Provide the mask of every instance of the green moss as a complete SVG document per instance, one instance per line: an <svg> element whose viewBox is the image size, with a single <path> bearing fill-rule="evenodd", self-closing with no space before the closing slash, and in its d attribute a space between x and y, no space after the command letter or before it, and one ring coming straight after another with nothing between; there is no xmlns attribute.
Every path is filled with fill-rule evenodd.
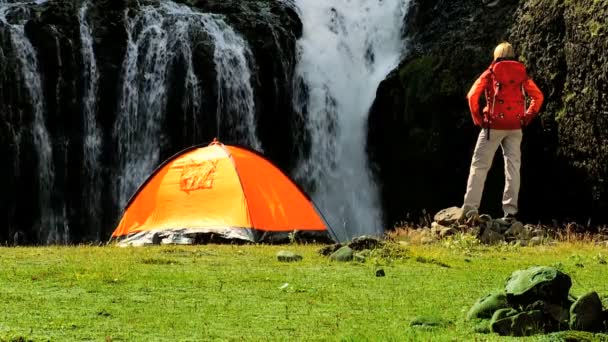
<svg viewBox="0 0 608 342"><path fill-rule="evenodd" d="M436 94L436 86L435 81L432 76L440 63L439 59L434 56L424 56L407 63L399 72L400 79L403 86L406 103L416 99L417 102L426 103L432 100Z"/></svg>
<svg viewBox="0 0 608 342"><path fill-rule="evenodd" d="M594 38L602 34L602 31L604 27L604 25L594 20L592 20L587 23L587 24L591 37Z"/></svg>

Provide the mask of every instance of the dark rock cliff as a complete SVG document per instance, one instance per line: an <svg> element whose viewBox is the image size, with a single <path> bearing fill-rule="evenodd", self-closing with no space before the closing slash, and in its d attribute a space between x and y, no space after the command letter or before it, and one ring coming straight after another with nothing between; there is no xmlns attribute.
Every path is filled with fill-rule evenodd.
<svg viewBox="0 0 608 342"><path fill-rule="evenodd" d="M465 96L472 83L491 62L493 48L504 39L512 42L520 59L528 66L529 74L538 83L546 98L540 117L524 130L520 211L523 220L577 220L594 224L605 223L607 219L608 187L604 181L608 175L607 160L608 105L606 101L606 29L604 21L608 10L608 3L589 0L570 2L544 0L448 1L414 1L406 25L409 53L400 65L380 86L369 119L369 149L371 159L382 182L382 196L387 212L387 224L420 216L423 210L433 212L444 207L462 204L473 147L479 130L472 125ZM495 215L501 215L501 195L504 182L502 156L498 152L487 181L481 209Z"/></svg>

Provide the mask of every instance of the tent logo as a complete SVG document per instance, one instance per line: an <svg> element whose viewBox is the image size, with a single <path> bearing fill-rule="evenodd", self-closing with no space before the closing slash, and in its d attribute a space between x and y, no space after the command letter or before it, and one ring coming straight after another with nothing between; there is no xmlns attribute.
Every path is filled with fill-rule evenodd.
<svg viewBox="0 0 608 342"><path fill-rule="evenodd" d="M219 160L208 160L198 163L192 159L191 162L183 167L180 177L180 190L188 193L192 191L204 189L211 189L213 186L214 177Z"/></svg>

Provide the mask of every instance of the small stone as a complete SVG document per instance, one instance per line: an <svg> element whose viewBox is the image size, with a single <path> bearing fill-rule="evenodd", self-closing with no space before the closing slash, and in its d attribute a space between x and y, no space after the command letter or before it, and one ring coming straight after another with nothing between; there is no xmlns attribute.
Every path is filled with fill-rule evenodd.
<svg viewBox="0 0 608 342"><path fill-rule="evenodd" d="M423 244L431 244L435 242L435 239L434 239L430 237L424 237L419 241Z"/></svg>
<svg viewBox="0 0 608 342"><path fill-rule="evenodd" d="M353 255L353 260L359 262L364 263L366 260L366 256L360 253L357 253Z"/></svg>
<svg viewBox="0 0 608 342"><path fill-rule="evenodd" d="M373 237L367 236L364 235L353 239L348 245L349 247L355 251L361 251L367 249L375 249L382 246L384 244L378 239Z"/></svg>
<svg viewBox="0 0 608 342"><path fill-rule="evenodd" d="M448 228L436 222L433 222L432 221L430 230L433 235L438 235L442 229Z"/></svg>
<svg viewBox="0 0 608 342"><path fill-rule="evenodd" d="M516 237L522 234L523 233L525 229L522 223L518 221L514 223L506 230L505 235L509 236Z"/></svg>
<svg viewBox="0 0 608 342"><path fill-rule="evenodd" d="M339 261L344 262L353 260L354 254L353 250L349 247L348 246L344 246L329 256L330 260Z"/></svg>
<svg viewBox="0 0 608 342"><path fill-rule="evenodd" d="M342 247L343 246L339 243L333 245L322 247L318 252L319 254L325 256L329 256L336 251Z"/></svg>
<svg viewBox="0 0 608 342"><path fill-rule="evenodd" d="M282 250L277 253L277 257L278 261L285 262L295 262L300 261L302 260L302 256L292 252Z"/></svg>
<svg viewBox="0 0 608 342"><path fill-rule="evenodd" d="M420 316L413 319L410 324L411 327L434 328L439 327L444 327L452 323L450 322L438 317L437 317Z"/></svg>
<svg viewBox="0 0 608 342"><path fill-rule="evenodd" d="M454 228L446 227L444 227L439 233L440 237L443 238L450 236L452 236L458 233L458 230Z"/></svg>
<svg viewBox="0 0 608 342"><path fill-rule="evenodd" d="M489 215L487 214L483 214L479 216L479 221L483 223L490 222L492 221L492 217Z"/></svg>
<svg viewBox="0 0 608 342"><path fill-rule="evenodd" d="M434 217L434 221L441 225L448 226L454 224L459 220L462 215L462 209L458 207L451 207L439 211Z"/></svg>
<svg viewBox="0 0 608 342"><path fill-rule="evenodd" d="M545 235L542 229L537 229L539 228L532 230L532 236L535 237L543 237Z"/></svg>
<svg viewBox="0 0 608 342"><path fill-rule="evenodd" d="M481 231L481 227L477 226L475 227L471 227L470 232L473 236L478 237L479 237Z"/></svg>
<svg viewBox="0 0 608 342"><path fill-rule="evenodd" d="M504 236L499 233L494 231L494 230L485 228L481 235L479 239L482 243L491 245L499 242L504 241Z"/></svg>
<svg viewBox="0 0 608 342"><path fill-rule="evenodd" d="M543 238L539 236L533 236L529 241L528 245L531 246L538 246L542 244L543 240Z"/></svg>

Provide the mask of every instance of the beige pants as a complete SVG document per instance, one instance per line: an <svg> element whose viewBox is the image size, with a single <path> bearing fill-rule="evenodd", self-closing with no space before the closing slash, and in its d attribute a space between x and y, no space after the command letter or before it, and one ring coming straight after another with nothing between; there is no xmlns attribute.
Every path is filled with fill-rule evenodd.
<svg viewBox="0 0 608 342"><path fill-rule="evenodd" d="M520 147L522 139L522 130L490 130L490 139L487 138L487 130L483 129L480 133L478 138L472 159L463 208L465 213L470 210L478 210L481 200L486 178L497 149L500 145L503 151L505 170L505 185L502 202L504 214L516 214L518 210L518 195L520 187L520 178L521 152Z"/></svg>

